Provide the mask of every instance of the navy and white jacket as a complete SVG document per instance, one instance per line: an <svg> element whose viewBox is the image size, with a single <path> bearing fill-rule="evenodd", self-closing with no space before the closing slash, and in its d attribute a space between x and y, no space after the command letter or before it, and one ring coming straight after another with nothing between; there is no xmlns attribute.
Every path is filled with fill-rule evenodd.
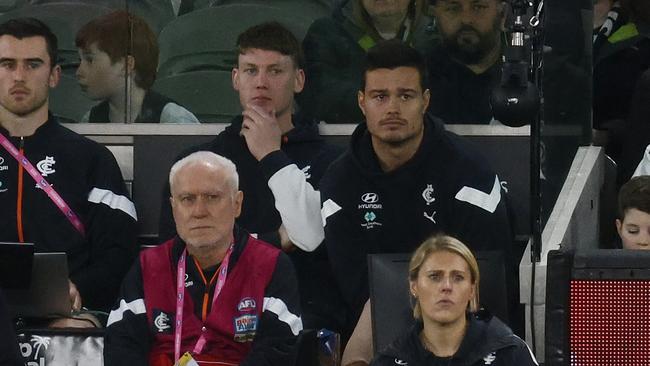
<svg viewBox="0 0 650 366"><path fill-rule="evenodd" d="M537 366L538 364L534 356L524 341L512 333L510 329L497 318L491 316L483 317L473 314L469 314L467 331L456 354L450 357L437 357L423 347L419 335L423 328L422 322L418 322L404 335L397 339L385 349L380 351L370 365L375 366L479 366L487 365L496 366Z"/></svg>
<svg viewBox="0 0 650 366"><path fill-rule="evenodd" d="M107 148L60 125L55 117L50 116L48 121L28 137L10 137L8 131L0 127L0 132L12 142L16 148L22 148L27 159L32 163L79 217L85 228L85 237L80 234L26 171L22 169L22 223L25 242L34 243L38 252L67 252L69 276L80 292L85 308L108 310L117 296L120 283L136 255L137 249L136 213L134 205L128 195L121 172L114 157ZM4 149L0 146L0 241L18 242L18 221L19 171L17 161Z"/></svg>
<svg viewBox="0 0 650 366"><path fill-rule="evenodd" d="M273 152L258 162L248 149L245 139L240 134L242 123L242 116L237 116L225 130L209 143L193 147L181 155L179 159L197 151L212 151L229 159L236 165L239 178L239 188L244 194L242 212L237 221L238 225L253 233L260 234L265 240L275 244L278 240L277 231L282 223L286 227L289 238L296 246L307 251L313 251L322 241L324 235L320 215L320 196L318 191L319 181L329 165L340 153L340 149L326 143L319 134L317 125L308 121L296 120L294 115L294 128L283 137L280 151ZM169 200L169 188L168 183L162 198L159 234L161 240L171 238L176 233Z"/></svg>
<svg viewBox="0 0 650 366"><path fill-rule="evenodd" d="M474 250L501 250L507 259L511 252L512 236L499 179L490 169L484 158L465 141L444 129L442 123L427 116L424 123L424 135L421 145L412 159L394 171L386 173L381 169L371 143L371 139L365 123L359 125L353 133L349 150L331 165L321 182L322 211L325 228L325 242L337 281L350 312L351 327L355 323L368 296L367 253L402 253L411 252L428 237L437 232L443 232L458 238Z"/></svg>
<svg viewBox="0 0 650 366"><path fill-rule="evenodd" d="M192 350L203 325L210 334L205 349L207 354L217 346L217 358L240 353L246 348L247 353L239 365L271 366L290 365L295 361L297 335L302 329L297 281L291 262L285 254L265 243L251 237L245 230L234 227L234 247L231 255L225 284L217 300L218 312L211 311L216 281L207 290L194 262L189 255L186 265L185 294L183 324L184 333L182 351ZM148 365L149 353L167 349L173 357L173 338L175 330L176 284L177 264L186 245L178 237L148 251L171 251L169 255L161 255L167 259L155 267L168 266L166 270L158 270L155 276L143 274L143 267L145 252L140 253L141 260L136 261L123 282L120 296L116 305L109 315L105 339L104 356L105 365ZM168 305L161 308L151 308L155 302L145 294L147 286L143 281L147 278L161 282L147 285L160 288ZM204 293L209 293L207 305L208 320L201 324ZM258 298L256 290L247 296L246 287L256 288L265 283L263 295ZM245 327L238 326L238 319L246 317ZM253 265L257 261L264 263L261 270ZM223 324L231 324L234 329L224 330ZM247 309L256 314L252 321ZM273 269L267 270L268 263L274 263ZM163 301L158 298L157 303L160 307ZM217 265L211 272L219 270Z"/></svg>

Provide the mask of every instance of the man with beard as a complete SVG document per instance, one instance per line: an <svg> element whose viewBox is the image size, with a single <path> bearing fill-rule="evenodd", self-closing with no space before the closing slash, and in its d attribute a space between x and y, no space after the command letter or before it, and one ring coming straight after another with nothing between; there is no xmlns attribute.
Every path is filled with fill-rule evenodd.
<svg viewBox="0 0 650 366"><path fill-rule="evenodd" d="M501 68L502 33L505 18L504 13L504 3L500 0L434 0L433 10L438 30L442 39L441 45L434 49L428 57L427 66L429 74L428 85L431 92L431 99L428 111L448 123L461 124L489 124L492 120L492 113L489 101L492 88L500 82Z"/></svg>
<svg viewBox="0 0 650 366"><path fill-rule="evenodd" d="M33 18L11 19L0 25L0 241L34 243L37 252L66 252L69 272L69 291L72 308L77 311L84 307L107 311L118 294L120 282L136 255L136 218L135 207L129 198L118 164L107 148L60 125L56 117L48 112L49 89L56 87L62 70L57 63L57 39L47 26ZM60 321L58 326L72 326L72 322Z"/></svg>

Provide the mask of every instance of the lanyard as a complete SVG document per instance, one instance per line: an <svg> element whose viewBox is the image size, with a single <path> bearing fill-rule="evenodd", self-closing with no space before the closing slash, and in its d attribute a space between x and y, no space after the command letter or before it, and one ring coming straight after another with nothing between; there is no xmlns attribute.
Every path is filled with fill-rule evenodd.
<svg viewBox="0 0 650 366"><path fill-rule="evenodd" d="M43 190L57 207L81 235L85 237L85 229L82 222L76 214L50 184L42 176L25 156L0 132L0 143L24 168L34 180Z"/></svg>
<svg viewBox="0 0 650 366"><path fill-rule="evenodd" d="M181 338L183 318L183 309L185 289L185 281L187 249L185 249L182 254L178 262L177 277L177 298L176 311L175 334L174 344L175 356L175 363L179 360L180 356ZM231 243L218 270L218 275L213 298L211 310L215 308L217 299L221 291L225 284L229 264L229 260L233 250L233 245ZM203 330L193 349L193 354L200 354L206 342L205 335L205 330Z"/></svg>

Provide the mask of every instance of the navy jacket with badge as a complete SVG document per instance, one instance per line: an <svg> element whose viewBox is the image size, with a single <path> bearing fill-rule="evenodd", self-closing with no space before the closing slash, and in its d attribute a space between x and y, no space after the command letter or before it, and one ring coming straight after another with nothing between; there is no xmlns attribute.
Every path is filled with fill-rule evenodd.
<svg viewBox="0 0 650 366"><path fill-rule="evenodd" d="M9 132L0 127L0 132L12 142L16 148L23 148L24 154L79 217L85 227L85 237L80 234L26 171L22 170L22 223L25 242L34 243L37 252L67 252L69 276L80 292L84 306L93 309L108 310L117 295L121 281L137 253L135 207L130 199L119 167L114 157L107 148L60 125L55 117L50 116L48 121L27 138L9 137ZM19 194L18 182L20 174L17 161L4 149L0 146L0 241L19 242L17 223L18 219L17 198Z"/></svg>
<svg viewBox="0 0 650 366"><path fill-rule="evenodd" d="M352 135L350 149L332 164L321 181L322 214L325 222L325 242L337 281L349 311L349 327L354 325L368 296L367 253L400 253L411 252L428 237L439 231L457 237L473 250L491 250L502 251L508 264L510 260L512 235L499 180L482 157L466 142L452 133L445 131L441 122L427 115L422 143L413 158L395 171L386 174L380 167L365 123L359 125ZM510 279L510 292L514 287L512 273L505 272Z"/></svg>
<svg viewBox="0 0 650 366"><path fill-rule="evenodd" d="M418 322L403 336L397 339L385 349L380 351L377 357L371 362L371 366L481 366L485 365L498 366L537 366L538 364L525 342L513 334L511 330L496 317L489 316L483 317L471 313L468 317L468 326L467 331L456 354L450 357L437 357L423 347L419 335L423 328L422 322Z"/></svg>

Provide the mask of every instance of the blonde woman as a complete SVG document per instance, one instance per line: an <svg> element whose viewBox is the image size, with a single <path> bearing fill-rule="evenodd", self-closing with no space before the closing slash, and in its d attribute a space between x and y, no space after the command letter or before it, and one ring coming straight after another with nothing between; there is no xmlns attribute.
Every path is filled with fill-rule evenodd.
<svg viewBox="0 0 650 366"><path fill-rule="evenodd" d="M460 241L452 237L439 235L428 239L416 250L411 259L409 266L410 291L414 299L414 316L417 322L408 332L379 353L371 364L372 366L405 365L417 366L452 365L475 366L481 365L502 366L529 366L538 364L524 341L519 338L503 323L494 316L482 316L477 313L479 301L479 272L477 262L470 250Z"/></svg>

